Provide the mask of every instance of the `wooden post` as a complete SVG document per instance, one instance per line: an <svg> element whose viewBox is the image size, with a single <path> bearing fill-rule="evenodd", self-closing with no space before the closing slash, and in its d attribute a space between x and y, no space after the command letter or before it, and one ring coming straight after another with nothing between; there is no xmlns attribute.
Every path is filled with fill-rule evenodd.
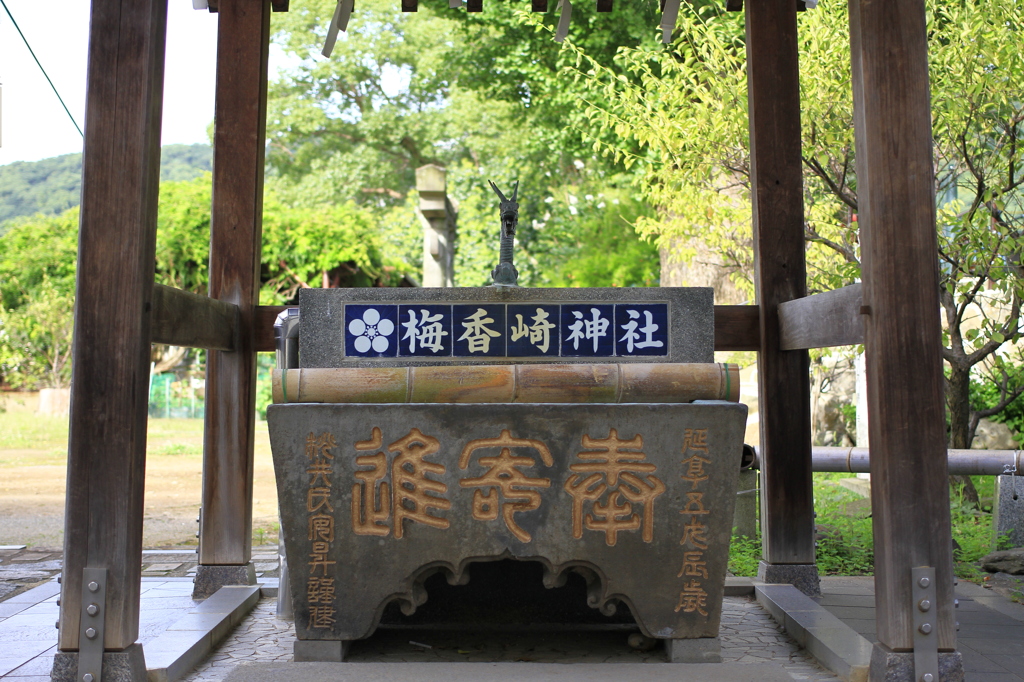
<svg viewBox="0 0 1024 682"><path fill-rule="evenodd" d="M758 576L767 582L790 582L811 595L819 591L813 539L814 528L811 465L809 359L805 350L781 351L778 304L806 296L798 52L795 2L791 0L761 0L746 3L748 97L756 295L761 310L758 364L762 465L762 527L763 559Z"/></svg>
<svg viewBox="0 0 1024 682"><path fill-rule="evenodd" d="M167 0L92 0L76 298L62 590L58 652L53 679L62 679L58 667L78 650L84 567L107 569L104 649L115 651L132 648L139 634L140 585L150 346L150 316L153 285ZM135 646L136 658L130 665L134 676L142 654Z"/></svg>
<svg viewBox="0 0 1024 682"><path fill-rule="evenodd" d="M218 7L219 24L213 170L213 198L209 296L236 305L239 310L239 335L234 351L211 351L208 357L202 505L199 558L195 596L209 595L222 585L255 581L251 566L252 475L255 420L256 353L253 346L254 307L258 303L264 161L270 7L269 0L220 0Z"/></svg>
<svg viewBox="0 0 1024 682"><path fill-rule="evenodd" d="M935 567L937 592L934 624L940 650L955 650L952 561L944 417L938 265L925 12L924 0L892 2L850 0L858 189L871 457L877 635L879 643L890 650L907 651L914 648L914 636L911 568L922 566Z"/></svg>

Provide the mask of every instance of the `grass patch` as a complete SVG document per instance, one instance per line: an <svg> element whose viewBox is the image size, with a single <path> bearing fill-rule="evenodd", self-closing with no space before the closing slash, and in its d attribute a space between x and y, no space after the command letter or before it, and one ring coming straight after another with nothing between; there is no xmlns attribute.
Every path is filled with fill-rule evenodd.
<svg viewBox="0 0 1024 682"><path fill-rule="evenodd" d="M835 473L814 473L813 483L816 517L817 564L820 575L873 575L873 535L870 502L839 485L838 481L850 475ZM956 576L968 580L979 581L986 575L976 567L977 561L992 550L992 516L990 508L979 510L964 504L961 491L953 490L951 494L950 509ZM735 576L756 576L762 550L760 536L753 539L733 536L730 548L729 569ZM994 476L974 476L974 482L982 499L991 498L994 486Z"/></svg>
<svg viewBox="0 0 1024 682"><path fill-rule="evenodd" d="M0 414L0 450L17 450L26 449L47 451L59 448L66 448L68 437L68 416L49 416L39 415L31 412L7 411Z"/></svg>
<svg viewBox="0 0 1024 682"><path fill-rule="evenodd" d="M201 455L203 451L201 443L200 445L177 443L173 443L157 448L149 449L148 455L165 456L190 455Z"/></svg>

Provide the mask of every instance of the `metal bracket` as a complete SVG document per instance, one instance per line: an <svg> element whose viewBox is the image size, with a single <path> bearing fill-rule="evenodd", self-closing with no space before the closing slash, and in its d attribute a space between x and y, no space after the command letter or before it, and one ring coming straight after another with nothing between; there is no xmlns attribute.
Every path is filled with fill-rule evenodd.
<svg viewBox="0 0 1024 682"><path fill-rule="evenodd" d="M914 667L916 682L939 682L937 615L938 611L936 597L937 593L934 567L912 567L912 576Z"/></svg>
<svg viewBox="0 0 1024 682"><path fill-rule="evenodd" d="M77 682L101 682L102 665L104 648L104 632L107 572L106 568L87 568L83 569L78 665L76 678Z"/></svg>

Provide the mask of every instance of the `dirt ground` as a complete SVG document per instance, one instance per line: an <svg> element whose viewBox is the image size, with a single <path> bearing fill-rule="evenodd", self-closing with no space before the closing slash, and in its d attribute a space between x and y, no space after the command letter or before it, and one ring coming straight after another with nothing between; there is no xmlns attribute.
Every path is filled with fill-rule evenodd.
<svg viewBox="0 0 1024 682"><path fill-rule="evenodd" d="M37 394L6 394L0 398L0 489L0 545L21 544L57 550L63 546L68 417L49 417L36 414ZM201 498L202 444L203 423L201 419L149 419L143 543L147 549L196 543L197 519ZM276 539L277 517L277 494L266 422L258 422L254 474L254 542L262 544Z"/></svg>

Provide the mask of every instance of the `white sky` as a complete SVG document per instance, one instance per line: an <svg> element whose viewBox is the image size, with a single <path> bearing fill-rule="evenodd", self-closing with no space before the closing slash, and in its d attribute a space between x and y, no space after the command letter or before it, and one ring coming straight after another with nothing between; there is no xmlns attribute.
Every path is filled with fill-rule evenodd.
<svg viewBox="0 0 1024 682"><path fill-rule="evenodd" d="M30 55L7 15L0 6L0 83L2 87L2 142L0 148L0 165L18 161L28 161L81 151L82 139ZM191 0L168 0L169 8L162 136L162 144L208 143L207 128L213 119L214 107L217 15L192 9ZM90 1L86 0L4 0L79 125L84 127L84 118ZM271 49L271 74L276 72L275 63L281 60L281 51Z"/></svg>

